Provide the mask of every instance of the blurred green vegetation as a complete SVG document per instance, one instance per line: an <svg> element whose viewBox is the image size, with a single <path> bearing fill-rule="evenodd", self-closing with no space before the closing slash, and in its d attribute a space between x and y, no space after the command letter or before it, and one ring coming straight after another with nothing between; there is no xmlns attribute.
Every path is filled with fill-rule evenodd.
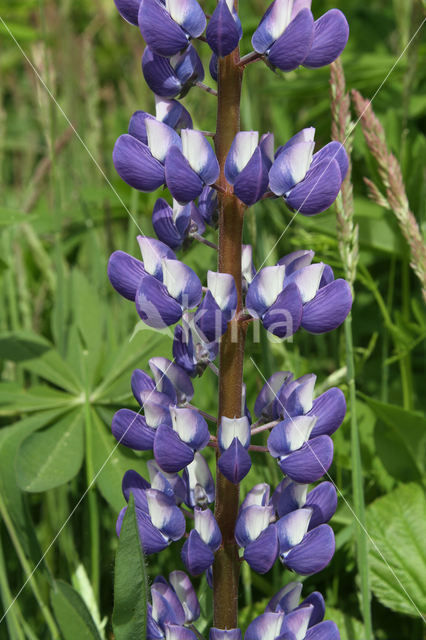
<svg viewBox="0 0 426 640"><path fill-rule="evenodd" d="M153 98L142 79L140 60L144 45L138 30L122 21L111 0L0 0L0 185L0 361L2 380L0 387L0 594L5 610L19 591L19 598L0 627L0 639L47 638L56 628L48 598L53 588L53 609L60 624L60 601L55 580L64 579L80 593L99 628L107 615L106 637L110 637L116 514L124 503L120 488L122 473L130 467L144 472L146 455L133 454L121 446L115 451L109 427L114 410L133 405L129 384L132 368L145 367L150 356L171 354L171 339L146 330L134 333L137 318L133 306L113 293L105 273L109 254L118 248L137 255L136 234L152 235L151 213L157 194L134 193L116 176L111 159L112 147L135 109L153 111ZM360 433L368 528L406 591L397 582L373 547L371 553L373 627L377 640L422 638L422 624L416 609L426 610L418 580L425 557L415 544L426 537L417 519L424 460L425 349L426 323L418 282L410 268L408 250L393 213L369 201L362 176L377 177L377 167L357 126L353 154L355 217L360 229L360 257L353 317ZM425 44L420 35L411 44L384 84L380 86L423 19L423 4L415 0L345 0L313 0L315 17L336 6L345 12L351 28L350 41L342 57L348 86L375 100L374 108L385 128L387 143L401 164L411 208L424 231L426 199L424 181L426 94ZM274 132L276 144L281 144L302 127L315 125L319 147L330 140L329 69L301 70L283 76L258 63L248 66L243 85L242 127ZM341 276L334 209L310 220L299 215L275 245L292 216L277 201L258 204L247 215L244 240L254 245L257 265L273 262L295 248L311 248ZM342 499L333 522L338 550L332 563L323 573L306 580L306 594L318 588L326 598L329 616L341 625L342 639L363 640L355 562L353 516ZM346 391L343 329L324 336L299 333L293 343L249 342L248 352L267 378L275 369L291 369L297 376L314 371L322 388L338 383ZM243 573L244 587L240 590L243 626L283 584L283 569L277 565L267 577ZM331 473L344 498L352 501L349 423L347 419L335 437L335 458ZM201 130L214 130L215 97L193 89L183 101ZM245 29L241 52L250 52L250 38L266 5L262 1L241 2L240 15ZM147 558L150 578L180 565L178 544L158 556ZM216 381L210 370L194 385L204 409L214 414ZM190 247L184 259L201 274L216 263L214 253L202 245ZM252 470L242 490L259 481L277 482L277 475L256 453ZM250 408L263 381L247 356L246 378ZM210 624L211 594L202 579L201 586L203 613L201 632ZM398 517L410 506L410 496L415 496L407 530L392 524L392 504ZM202 44L198 48L208 68L208 48ZM39 81L30 62L35 66L47 87ZM30 571L37 570L20 593ZM205 11L213 10L214 2L208 0ZM94 488L90 482L101 468Z"/></svg>

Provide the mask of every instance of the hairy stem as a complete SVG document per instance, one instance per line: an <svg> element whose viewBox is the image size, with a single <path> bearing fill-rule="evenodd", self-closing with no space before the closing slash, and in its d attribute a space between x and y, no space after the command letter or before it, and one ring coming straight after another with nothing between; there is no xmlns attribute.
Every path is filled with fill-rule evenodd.
<svg viewBox="0 0 426 640"><path fill-rule="evenodd" d="M218 265L219 271L232 274L236 283L238 294L238 302L237 317L242 308L241 277L241 251L244 208L241 202L233 195L224 175L224 167L226 156L233 140L240 127L240 108L242 69L238 68L239 52L238 47L233 53L219 60L217 129L215 140L216 153L220 166L218 198L219 204L219 248ZM236 628L238 624L238 600L239 564L238 549L234 536L234 532L239 503L239 487L230 483L217 469L215 515L222 533L223 543L216 555L213 567L214 597L214 626L218 628ZM243 362L245 334L245 327L235 319L229 323L227 331L221 340L219 383L219 422L222 415L232 418L241 416Z"/></svg>

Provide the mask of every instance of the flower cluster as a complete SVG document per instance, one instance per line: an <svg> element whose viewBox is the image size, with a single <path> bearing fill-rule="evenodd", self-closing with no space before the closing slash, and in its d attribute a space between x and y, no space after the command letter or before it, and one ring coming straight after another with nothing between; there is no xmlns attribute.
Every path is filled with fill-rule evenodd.
<svg viewBox="0 0 426 640"><path fill-rule="evenodd" d="M235 486L251 472L251 451L258 448L275 459L283 478L273 490L267 483L256 484L246 494L236 515L234 538L241 558L257 573L265 574L277 562L301 575L315 574L329 564L334 552L334 534L328 523L337 508L336 489L331 481L318 482L329 470L333 457L332 435L344 420L346 406L343 393L335 387L315 397L315 374L307 374L295 379L290 372L278 371L266 381L254 404L255 423L247 406L244 384L236 415L210 416L192 404L194 394L193 379L215 365L223 336L235 326L257 322L278 338L290 338L301 328L315 335L333 330L345 320L353 303L348 282L334 276L331 266L314 260L314 251L302 249L284 256L273 266L254 267L252 246L241 246L241 278L222 271L209 271L203 279L174 253L195 240L217 250L216 245L205 237L219 226L221 197L231 198L242 211L265 198L273 198L294 211L311 217L333 205L348 170L348 159L342 145L332 141L315 152L315 128L303 129L277 148L273 133L237 132L220 167L208 134L195 128L190 114L179 101L194 85L203 88L204 68L195 47L196 40L207 43L211 49L210 74L216 81L221 59L235 51L244 31L232 0L219 0L209 20L197 0L114 0L124 19L139 27L146 44L141 66L146 82L155 95L156 116L137 110L130 119L128 131L117 139L112 158L118 174L129 186L146 193L165 187L171 195L156 199L151 220L158 239L139 236L140 259L117 249L107 264L110 283L123 297L133 302L142 321L155 330L174 326L172 360L153 356L149 361L150 375L139 368L132 373L131 386L139 411L121 408L112 419L112 433L120 444L138 451L152 451L153 457L147 464L149 480L128 469L121 486L126 502L132 493L141 543L146 554L154 554L179 541L184 569L193 576L204 574L212 587L215 554L225 543L213 507L216 496L214 475L220 474ZM314 21L310 0L273 0L252 36L253 50L239 61L242 66L259 59L275 70L290 71L300 66L315 68L328 64L339 56L348 40L348 25L342 13L334 8ZM245 640L338 640L339 634L334 622L324 621L324 598L316 591L299 603L303 585L292 581L271 599L264 612L248 625ZM193 640L198 637L193 624L201 614L197 596L187 574L177 569L167 579L158 576L152 584L146 638L150 639ZM241 629L210 629L210 640L242 640ZM251 443L260 432L268 432L267 448ZM211 470L208 446L216 451L217 466ZM126 506L117 519L117 534L121 529Z"/></svg>

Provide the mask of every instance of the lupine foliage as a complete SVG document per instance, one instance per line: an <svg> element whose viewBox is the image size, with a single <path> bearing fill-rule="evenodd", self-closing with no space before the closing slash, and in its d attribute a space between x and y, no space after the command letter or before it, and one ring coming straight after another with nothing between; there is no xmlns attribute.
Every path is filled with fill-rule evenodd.
<svg viewBox="0 0 426 640"><path fill-rule="evenodd" d="M233 314L232 284L221 287L213 251L197 243L198 236L214 242L217 223L213 165L200 165L185 133L173 152L181 164L167 168L163 151L151 152L145 118L154 119L152 145L163 129L214 129L215 99L190 86L184 59L173 58L166 99L154 101L139 78L144 46L133 10L134 29L120 19L111 1L69 3L28 1L19 6L6 6L2 15L77 128L143 232L169 246L164 257L188 286L178 291L152 263L147 289L154 298L138 293L148 260L134 239L138 231L86 153L41 89L6 31L2 32L3 93L1 174L4 195L2 277L2 424L0 443L0 481L3 552L0 556L1 594L4 606L18 593L33 566L38 568L0 626L0 637L112 637L111 623L100 618L112 614L112 557L117 545L113 521L132 491L140 525L164 551L147 557L151 634L192 638L192 622L206 638L211 623L210 559L221 542L210 516L214 495L214 447L204 448L207 426L213 434L217 427L184 403L188 402L215 414L216 382L208 364L217 358L218 344L211 340ZM314 312L327 292L346 310L343 285L333 210L312 217L299 215L264 265L264 259L304 198L315 167L308 154L305 175L286 192L279 183L275 194L247 211L243 257L243 289L260 334L249 334L245 372L247 406L239 423L230 419L217 446L222 471L235 481L243 474L238 534L243 561L239 620L245 637L314 636L324 614L337 622L342 638L363 638L355 577L352 518L340 494L335 517L336 493L330 479L310 480L329 464L332 441L336 454L328 473L351 504L348 420L341 426L345 382L342 331L313 335L333 328L336 318ZM377 639L420 636L417 609L424 610L420 583L422 557L411 540L424 538L420 527L423 423L417 413L422 387L421 340L424 333L418 284L407 268L410 259L391 211L367 201L362 176L379 185L381 177L358 129L354 141L355 222L359 225L360 251L353 325L359 395L358 408L367 509L367 528L378 547L370 549L374 631ZM271 43L260 53L276 74L259 62L250 65L244 79L242 126L250 138L245 164L228 162L227 179L248 207L257 202L270 173L272 156L299 130L306 137L315 124L315 154L330 143L327 85L329 69L307 64L283 76L278 66L283 49ZM346 13L352 34L343 56L348 85L371 97L420 21L420 3L395 3L395 20L392 7L373 2L361 10L358 2L313 2L315 19L336 6ZM424 142L417 129L422 110L419 86L424 72L415 66L420 44L416 39L373 105L385 128L387 146L399 160L411 210L421 219L422 198L419 178ZM195 39L197 26L173 19L201 57L204 73L191 52L198 79L214 87L208 71L216 72L217 59L238 42L246 54L266 7L240 5L241 25L225 2L203 8L211 14L205 34L214 53ZM114 176L110 155L116 139L126 132L138 153L144 144L155 184L168 175L173 198L163 189L139 197ZM118 252L116 265L133 274L123 301L106 285L106 260L111 253ZM253 434L251 444L268 446L273 456L248 448L247 424L276 421L270 436ZM152 58L144 61L146 80L164 88L167 64L158 75ZM125 444L113 451L114 435L123 434L142 404L147 406ZM163 325L163 318L179 317L176 329L165 335L147 330L146 319ZM189 536L174 543L183 526L175 502L195 516L186 523ZM262 386L277 371L271 382L282 404L265 402ZM336 156L334 177L324 185L333 197L343 174ZM177 362L186 375L163 377L167 360ZM183 576L184 562L188 573L206 571L206 577L191 579L198 598ZM320 572L333 550L328 519L336 533L336 553L329 567ZM270 341L294 328L301 321L292 343ZM160 294L165 303L159 318L148 303ZM36 565L69 515L70 520L40 565ZM305 455L313 448L322 463L317 473ZM138 570L140 588L144 588L143 566L136 558L126 566ZM313 290L303 289L303 273L315 274ZM401 584L392 579L379 550L397 573ZM240 633L213 631L213 638L241 637ZM126 585L118 571L115 582L124 600ZM214 25L227 25L226 39L215 36ZM114 614L114 626L126 623L124 609ZM305 580L289 573L320 570ZM170 101L187 91L180 110ZM335 627L328 622L322 632L332 639ZM186 466L161 472L160 463ZM131 526L123 538L133 550ZM323 550L311 565L315 543ZM102 466L89 495L83 493ZM275 142L261 132L275 132ZM266 577L260 574L275 559ZM412 70L402 86L403 72ZM197 191L195 203L186 199Z"/></svg>

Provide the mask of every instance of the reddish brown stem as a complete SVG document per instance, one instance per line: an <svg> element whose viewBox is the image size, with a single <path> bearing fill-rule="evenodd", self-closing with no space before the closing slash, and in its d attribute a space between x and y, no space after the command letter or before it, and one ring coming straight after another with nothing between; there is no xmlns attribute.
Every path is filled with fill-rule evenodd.
<svg viewBox="0 0 426 640"><path fill-rule="evenodd" d="M217 129L215 140L216 153L220 166L220 176L218 181L219 221L219 248L218 271L233 274L238 293L237 319L242 309L241 274L241 250L244 206L234 195L224 176L225 159L235 136L240 128L240 107L242 68L238 67L239 61L239 48L219 61ZM238 624L238 589L240 564L234 533L239 504L239 487L229 482L217 469L215 515L222 533L223 544L215 556L213 572L214 626L218 628L236 628ZM231 417L241 417L243 360L245 335L246 328L235 319L229 323L227 331L221 340L219 383L219 424L221 416Z"/></svg>

